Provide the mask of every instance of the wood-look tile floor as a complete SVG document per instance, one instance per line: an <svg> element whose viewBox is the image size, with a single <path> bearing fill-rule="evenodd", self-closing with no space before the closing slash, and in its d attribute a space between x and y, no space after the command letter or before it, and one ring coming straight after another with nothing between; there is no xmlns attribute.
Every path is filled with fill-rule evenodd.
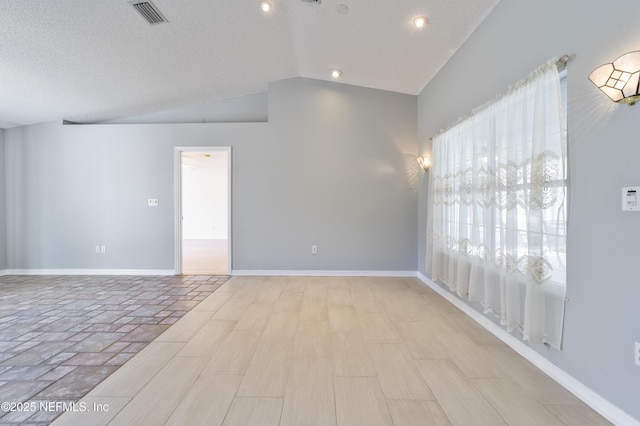
<svg viewBox="0 0 640 426"><path fill-rule="evenodd" d="M84 411L66 412L53 425L136 425L311 426L334 425L344 426L503 425L600 425L609 423L419 281L411 278L307 277L233 277L82 399Z"/></svg>

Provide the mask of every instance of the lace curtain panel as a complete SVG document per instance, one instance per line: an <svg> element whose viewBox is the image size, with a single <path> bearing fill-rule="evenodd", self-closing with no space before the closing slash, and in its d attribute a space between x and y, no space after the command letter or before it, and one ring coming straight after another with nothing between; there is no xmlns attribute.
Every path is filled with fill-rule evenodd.
<svg viewBox="0 0 640 426"><path fill-rule="evenodd" d="M508 331L518 330L525 341L561 347L564 310L566 274L566 141L562 108L563 96L556 61L550 61L513 87L506 94L482 107L433 139L432 192L432 278L444 283L461 297L481 303L487 313L495 314Z"/></svg>

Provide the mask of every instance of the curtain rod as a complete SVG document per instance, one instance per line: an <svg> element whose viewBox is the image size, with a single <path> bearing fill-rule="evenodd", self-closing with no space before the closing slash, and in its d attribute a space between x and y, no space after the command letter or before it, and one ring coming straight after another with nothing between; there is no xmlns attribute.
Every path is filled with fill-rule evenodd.
<svg viewBox="0 0 640 426"><path fill-rule="evenodd" d="M566 68L568 63L575 58L575 54L570 55L566 54L557 59L555 62L559 72ZM449 126L439 131L433 136L429 138L429 141L432 142L434 137L439 135L461 121L469 117L474 114L472 113L467 116L461 117ZM474 111L478 109L477 107Z"/></svg>
<svg viewBox="0 0 640 426"><path fill-rule="evenodd" d="M575 54L569 55L564 54L566 55L561 56L556 62L556 64L559 70L565 69L568 63L569 62L575 58Z"/></svg>

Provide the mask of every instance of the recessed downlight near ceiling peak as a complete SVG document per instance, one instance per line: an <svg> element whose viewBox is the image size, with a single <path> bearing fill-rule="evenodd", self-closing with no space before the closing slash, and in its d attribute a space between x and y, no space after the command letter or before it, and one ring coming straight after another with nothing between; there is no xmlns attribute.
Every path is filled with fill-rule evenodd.
<svg viewBox="0 0 640 426"><path fill-rule="evenodd" d="M349 8L346 4L341 3L337 5L336 4L336 9L337 13L341 15L345 15L349 14L350 9Z"/></svg>
<svg viewBox="0 0 640 426"><path fill-rule="evenodd" d="M260 7L262 11L266 13L270 11L272 7L273 6L271 1L269 0L262 0L260 3Z"/></svg>
<svg viewBox="0 0 640 426"><path fill-rule="evenodd" d="M418 28L424 28L428 24L428 20L427 17L423 16L418 16L414 18L412 22L415 27Z"/></svg>

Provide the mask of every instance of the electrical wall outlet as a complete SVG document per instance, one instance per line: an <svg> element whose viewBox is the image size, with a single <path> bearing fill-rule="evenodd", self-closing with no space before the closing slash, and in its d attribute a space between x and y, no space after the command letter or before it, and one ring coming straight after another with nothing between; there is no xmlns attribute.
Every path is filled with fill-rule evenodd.
<svg viewBox="0 0 640 426"><path fill-rule="evenodd" d="M311 252L313 254L317 254L318 252L318 246L316 245L312 245Z"/></svg>
<svg viewBox="0 0 640 426"><path fill-rule="evenodd" d="M101 246L97 245L95 247L95 253L100 253L100 247Z"/></svg>
<svg viewBox="0 0 640 426"><path fill-rule="evenodd" d="M157 207L159 204L159 200L156 198L152 199L151 197L149 200L148 198L148 206L151 207Z"/></svg>
<svg viewBox="0 0 640 426"><path fill-rule="evenodd" d="M635 364L638 366L640 366L640 342L635 342L635 351L634 356Z"/></svg>
<svg viewBox="0 0 640 426"><path fill-rule="evenodd" d="M104 254L105 252L106 254L106 246L104 245L103 244L100 248L100 252Z"/></svg>

